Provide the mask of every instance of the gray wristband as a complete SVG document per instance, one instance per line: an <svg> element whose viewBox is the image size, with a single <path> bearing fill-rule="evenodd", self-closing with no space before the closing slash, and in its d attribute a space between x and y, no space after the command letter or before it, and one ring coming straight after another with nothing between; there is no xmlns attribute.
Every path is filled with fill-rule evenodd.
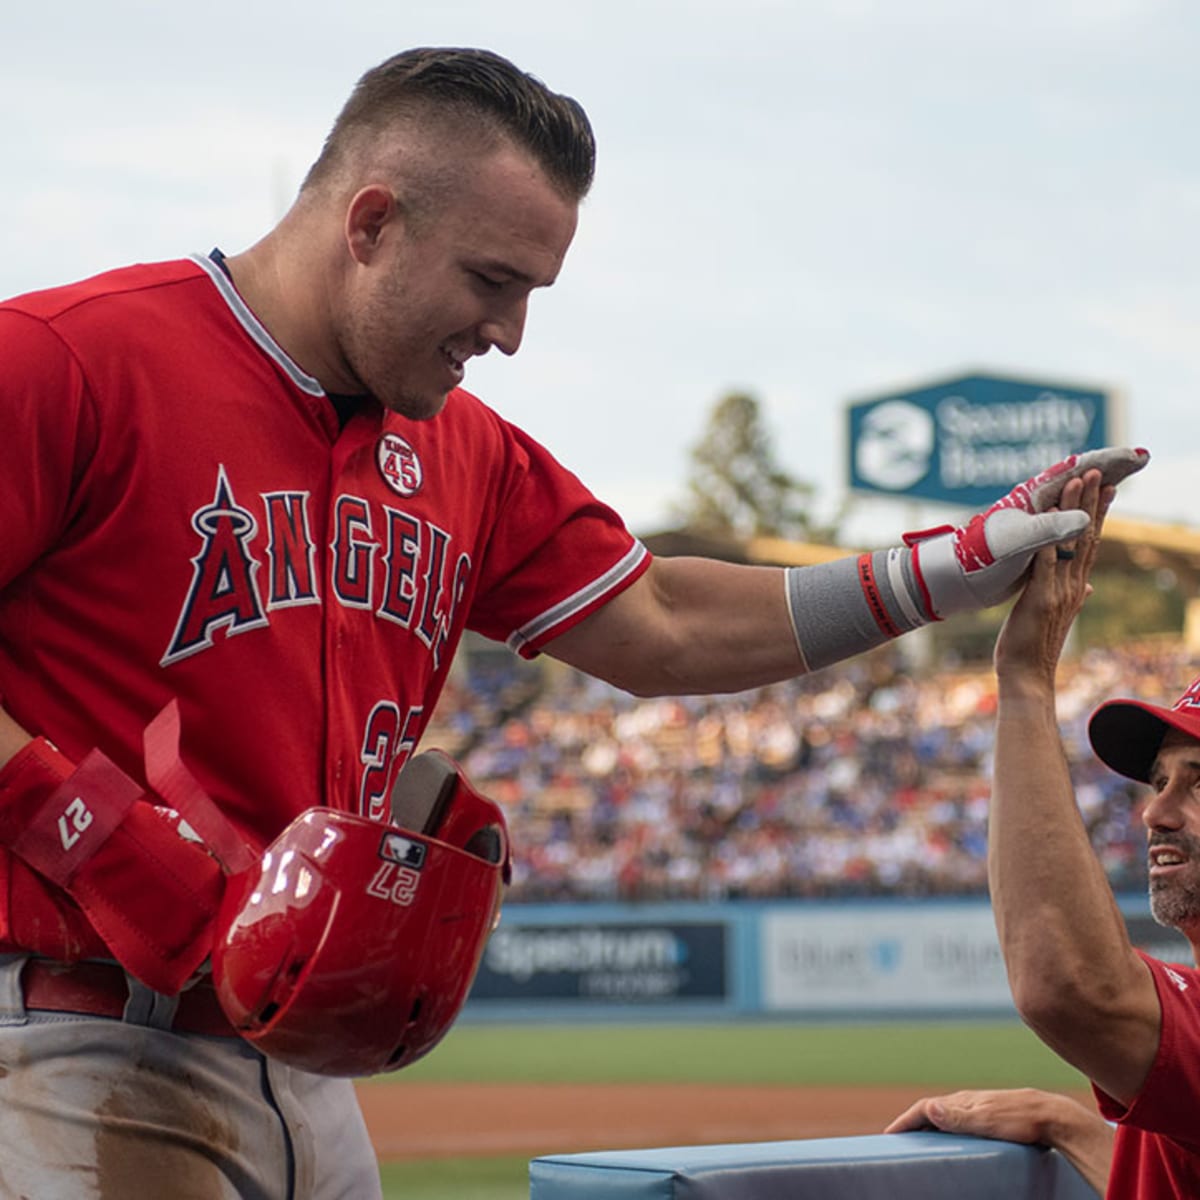
<svg viewBox="0 0 1200 1200"><path fill-rule="evenodd" d="M921 625L927 620L911 600L916 590L910 550L896 548L811 566L787 568L785 572L788 606L799 650L810 672L854 656Z"/></svg>

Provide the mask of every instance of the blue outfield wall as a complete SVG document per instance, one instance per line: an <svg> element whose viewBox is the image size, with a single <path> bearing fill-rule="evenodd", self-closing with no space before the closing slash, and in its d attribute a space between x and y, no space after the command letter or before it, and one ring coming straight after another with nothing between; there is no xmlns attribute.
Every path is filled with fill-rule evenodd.
<svg viewBox="0 0 1200 1200"><path fill-rule="evenodd" d="M463 1015L464 1021L710 1019L764 1017L864 1019L1014 1015L989 903L982 899L739 902L716 904L508 904L490 941ZM1189 946L1179 933L1154 925L1144 895L1119 898L1134 943L1169 961L1191 962Z"/></svg>

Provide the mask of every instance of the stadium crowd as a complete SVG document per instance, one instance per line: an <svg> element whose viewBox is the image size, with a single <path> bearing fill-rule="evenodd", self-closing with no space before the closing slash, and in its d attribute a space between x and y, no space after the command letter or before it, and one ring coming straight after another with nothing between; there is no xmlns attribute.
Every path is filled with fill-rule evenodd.
<svg viewBox="0 0 1200 1200"><path fill-rule="evenodd" d="M957 670L916 671L886 648L816 675L727 697L638 699L555 664L539 675L492 667L449 689L437 714L438 743L457 753L475 784L506 806L515 843L515 878L509 901L714 899L978 894L986 891L986 826L995 693L989 664ZM1095 704L1115 694L1172 698L1196 671L1178 640L1168 644L1089 651L1062 666L1059 714L1082 812L1114 890L1144 890L1146 866L1134 786L1102 767L1091 753L1084 726ZM483 717L498 708L510 714L498 724Z"/></svg>

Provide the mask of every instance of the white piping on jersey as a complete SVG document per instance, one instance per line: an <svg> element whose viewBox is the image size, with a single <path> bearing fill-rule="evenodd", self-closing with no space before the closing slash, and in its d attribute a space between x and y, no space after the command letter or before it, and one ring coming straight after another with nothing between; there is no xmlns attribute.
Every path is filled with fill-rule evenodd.
<svg viewBox="0 0 1200 1200"><path fill-rule="evenodd" d="M641 542L635 542L625 556L605 573L582 588L572 595L511 634L506 641L507 647L515 652L534 641L548 630L594 602L637 568L649 552Z"/></svg>
<svg viewBox="0 0 1200 1200"><path fill-rule="evenodd" d="M321 384L302 370L277 343L245 303L228 277L208 256L194 253L189 255L189 259L205 270L239 322L255 343L285 371L298 388L312 396L322 396L326 394Z"/></svg>

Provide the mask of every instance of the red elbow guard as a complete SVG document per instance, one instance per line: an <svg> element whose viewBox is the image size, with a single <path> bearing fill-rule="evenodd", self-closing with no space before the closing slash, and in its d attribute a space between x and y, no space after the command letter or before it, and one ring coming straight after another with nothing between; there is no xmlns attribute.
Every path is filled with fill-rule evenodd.
<svg viewBox="0 0 1200 1200"><path fill-rule="evenodd" d="M77 768L42 737L21 749L0 772L0 844L73 898L119 963L154 990L174 995L194 972L211 950L213 926L225 884L221 867L202 845L180 834L178 814L149 802L143 788L98 751L91 751Z"/></svg>

